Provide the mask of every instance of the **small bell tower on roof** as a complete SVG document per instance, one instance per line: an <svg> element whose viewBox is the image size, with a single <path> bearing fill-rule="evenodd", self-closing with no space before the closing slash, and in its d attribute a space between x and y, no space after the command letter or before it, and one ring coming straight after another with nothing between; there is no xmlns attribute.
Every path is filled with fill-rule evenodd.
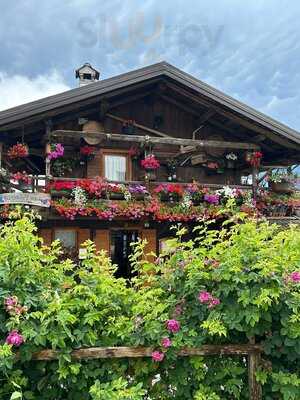
<svg viewBox="0 0 300 400"><path fill-rule="evenodd" d="M84 86L88 84L93 83L99 80L100 75L99 71L98 71L92 67L90 63L85 63L84 65L77 69L76 68L75 75L77 80L79 77L79 87Z"/></svg>

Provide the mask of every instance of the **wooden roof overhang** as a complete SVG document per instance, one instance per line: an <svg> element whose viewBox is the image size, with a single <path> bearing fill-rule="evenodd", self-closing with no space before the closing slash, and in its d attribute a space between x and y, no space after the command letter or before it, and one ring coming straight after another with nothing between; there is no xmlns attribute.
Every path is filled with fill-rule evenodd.
<svg viewBox="0 0 300 400"><path fill-rule="evenodd" d="M157 64L78 88L4 111L0 112L0 139L9 143L24 135L30 142L40 141L45 133L45 122L50 119L57 123L74 118L74 114L85 117L96 113L99 117L123 103L133 101L148 96L158 96L168 101L194 115L199 126L203 124L210 126L218 132L225 136L226 141L231 142L235 141L255 144L263 150L269 164L279 162L288 164L300 162L300 134L296 131L230 97L167 63L163 62Z"/></svg>

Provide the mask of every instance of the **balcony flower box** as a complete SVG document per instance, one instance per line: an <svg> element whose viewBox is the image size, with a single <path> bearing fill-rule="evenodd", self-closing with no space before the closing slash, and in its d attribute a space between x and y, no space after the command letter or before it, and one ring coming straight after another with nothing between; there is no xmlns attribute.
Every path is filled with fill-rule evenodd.
<svg viewBox="0 0 300 400"><path fill-rule="evenodd" d="M143 185L137 184L136 184L129 185L128 190L128 191L133 198L140 201L145 199L145 197L149 196L149 194L145 186Z"/></svg>
<svg viewBox="0 0 300 400"><path fill-rule="evenodd" d="M158 186L154 189L154 191L158 196L161 202L167 202L174 203L178 202L182 199L183 193L183 187L177 184L163 184Z"/></svg>

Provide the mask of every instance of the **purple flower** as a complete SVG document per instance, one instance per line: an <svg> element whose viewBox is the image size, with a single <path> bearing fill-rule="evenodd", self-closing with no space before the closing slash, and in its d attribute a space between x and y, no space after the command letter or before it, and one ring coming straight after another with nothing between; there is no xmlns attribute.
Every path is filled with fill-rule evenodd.
<svg viewBox="0 0 300 400"><path fill-rule="evenodd" d="M300 282L300 272L296 271L294 272L292 272L289 277L290 277L291 280L296 283Z"/></svg>
<svg viewBox="0 0 300 400"><path fill-rule="evenodd" d="M163 361L164 357L164 353L162 353L158 351L154 351L153 353L152 351L152 360L156 362L160 362Z"/></svg>
<svg viewBox="0 0 300 400"><path fill-rule="evenodd" d="M172 345L172 341L167 337L166 337L162 339L161 343L164 348L168 348Z"/></svg>
<svg viewBox="0 0 300 400"><path fill-rule="evenodd" d="M172 320L168 320L166 324L167 328L170 332L175 333L179 331L180 329L180 322L174 319L170 319Z"/></svg>
<svg viewBox="0 0 300 400"><path fill-rule="evenodd" d="M47 157L49 160L56 159L63 156L64 154L64 148L62 144L58 143L55 146L55 150L51 151L47 156Z"/></svg>
<svg viewBox="0 0 300 400"><path fill-rule="evenodd" d="M6 343L14 346L18 347L24 342L24 338L23 337L17 330L14 330L10 332L6 339Z"/></svg>
<svg viewBox="0 0 300 400"><path fill-rule="evenodd" d="M204 200L211 204L218 205L219 203L219 195L217 194L205 194L204 196Z"/></svg>
<svg viewBox="0 0 300 400"><path fill-rule="evenodd" d="M131 185L128 187L128 191L132 194L146 194L147 192L147 191L146 187L142 185L137 184L135 185Z"/></svg>

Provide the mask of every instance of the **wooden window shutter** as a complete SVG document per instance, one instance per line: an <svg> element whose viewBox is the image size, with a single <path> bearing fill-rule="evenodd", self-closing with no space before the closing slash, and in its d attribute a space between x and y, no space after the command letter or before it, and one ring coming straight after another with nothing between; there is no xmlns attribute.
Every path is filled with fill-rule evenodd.
<svg viewBox="0 0 300 400"><path fill-rule="evenodd" d="M77 247L79 248L81 244L85 242L85 241L90 239L90 229L86 229L80 228L77 232Z"/></svg>
<svg viewBox="0 0 300 400"><path fill-rule="evenodd" d="M43 228L38 231L38 235L42 238L44 242L43 244L50 247L52 242L52 229L48 228Z"/></svg>
<svg viewBox="0 0 300 400"><path fill-rule="evenodd" d="M141 231L141 236L143 240L146 239L147 241L147 243L144 249L144 251L145 255L149 253L154 252L156 255L157 253L157 237L156 230L154 229L146 229ZM146 257L148 261L153 262L155 258L154 256L150 256Z"/></svg>
<svg viewBox="0 0 300 400"><path fill-rule="evenodd" d="M94 237L94 241L96 248L97 251L104 250L107 252L107 255L110 255L110 232L107 228L106 230L96 230L95 233Z"/></svg>

